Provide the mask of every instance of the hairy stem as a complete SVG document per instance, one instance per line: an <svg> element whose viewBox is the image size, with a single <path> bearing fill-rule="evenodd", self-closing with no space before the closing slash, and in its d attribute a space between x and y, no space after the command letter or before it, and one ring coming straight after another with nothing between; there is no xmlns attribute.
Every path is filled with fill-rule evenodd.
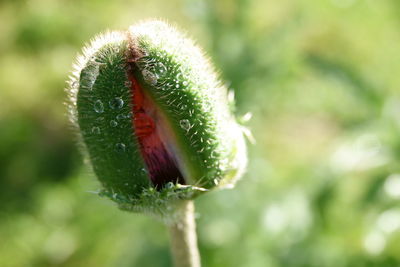
<svg viewBox="0 0 400 267"><path fill-rule="evenodd" d="M197 239L195 226L194 209L194 205L193 201L189 200L184 202L180 208L180 213L181 215L178 221L169 225L169 229L172 253L174 261L176 267L200 267L200 258L198 249L197 244Z"/></svg>

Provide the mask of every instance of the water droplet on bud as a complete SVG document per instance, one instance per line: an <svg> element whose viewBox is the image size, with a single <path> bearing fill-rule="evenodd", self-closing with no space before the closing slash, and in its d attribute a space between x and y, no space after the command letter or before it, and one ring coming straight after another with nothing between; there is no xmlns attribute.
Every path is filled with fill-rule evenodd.
<svg viewBox="0 0 400 267"><path fill-rule="evenodd" d="M126 148L125 144L121 143L117 143L115 146L115 150L120 153L125 152Z"/></svg>
<svg viewBox="0 0 400 267"><path fill-rule="evenodd" d="M76 80L71 83L71 88L75 89L78 88L79 85L78 80L77 82Z"/></svg>
<svg viewBox="0 0 400 267"><path fill-rule="evenodd" d="M187 131L190 130L191 126L189 120L185 119L181 120L180 121L180 127L185 130Z"/></svg>
<svg viewBox="0 0 400 267"><path fill-rule="evenodd" d="M165 74L167 72L167 68L166 67L163 63L159 62L158 64L157 62L156 69L157 73L161 76Z"/></svg>
<svg viewBox="0 0 400 267"><path fill-rule="evenodd" d="M92 71L89 76L88 79L88 89L91 90L93 89L93 86L96 81L97 78L99 74L99 67L97 64L92 67Z"/></svg>
<svg viewBox="0 0 400 267"><path fill-rule="evenodd" d="M170 189L174 187L174 184L172 182L168 182L165 186L165 188L166 188Z"/></svg>
<svg viewBox="0 0 400 267"><path fill-rule="evenodd" d="M110 126L112 127L116 127L118 124L115 120L111 120L110 122Z"/></svg>
<svg viewBox="0 0 400 267"><path fill-rule="evenodd" d="M94 126L91 131L93 134L100 134L100 132L101 132L99 127L95 126Z"/></svg>
<svg viewBox="0 0 400 267"><path fill-rule="evenodd" d="M123 99L119 97L115 97L115 98L109 101L109 106L113 109L119 109L123 107L124 103Z"/></svg>
<svg viewBox="0 0 400 267"><path fill-rule="evenodd" d="M125 116L124 114L121 114L117 115L116 119L118 120L122 120L126 117Z"/></svg>
<svg viewBox="0 0 400 267"><path fill-rule="evenodd" d="M124 85L129 88L131 88L132 84L132 81L128 80L124 82L126 83Z"/></svg>
<svg viewBox="0 0 400 267"><path fill-rule="evenodd" d="M151 85L156 85L157 83L157 79L158 79L157 75L146 69L144 69L143 71L142 69L142 74L145 81Z"/></svg>
<svg viewBox="0 0 400 267"><path fill-rule="evenodd" d="M95 112L98 113L100 113L104 112L104 106L102 102L100 101L102 100L96 100L94 103L93 107Z"/></svg>

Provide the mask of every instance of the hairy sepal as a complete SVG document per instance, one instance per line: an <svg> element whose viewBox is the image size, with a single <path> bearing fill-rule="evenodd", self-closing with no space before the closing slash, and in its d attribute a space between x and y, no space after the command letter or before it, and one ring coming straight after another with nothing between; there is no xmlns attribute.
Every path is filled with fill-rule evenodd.
<svg viewBox="0 0 400 267"><path fill-rule="evenodd" d="M77 117L82 137L87 149L94 172L104 187L111 191L130 196L139 196L143 189L151 186L150 182L147 177L146 169L139 152L132 125L132 109L130 89L126 71L126 42L123 41L104 45L89 59L80 74L79 87L77 98Z"/></svg>
<svg viewBox="0 0 400 267"><path fill-rule="evenodd" d="M129 28L129 46L133 64L132 72L165 115L173 133L173 138L177 145L179 163L187 181L191 184L208 189L218 186L227 186L232 184L242 173L246 164L246 150L241 129L230 112L227 97L227 90L219 81L211 65L201 51L192 42L169 25L159 21L150 21Z"/></svg>

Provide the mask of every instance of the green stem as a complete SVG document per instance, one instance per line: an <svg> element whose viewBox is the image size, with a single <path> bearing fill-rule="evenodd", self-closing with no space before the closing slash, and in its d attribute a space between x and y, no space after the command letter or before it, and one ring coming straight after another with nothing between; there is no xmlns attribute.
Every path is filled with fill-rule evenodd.
<svg viewBox="0 0 400 267"><path fill-rule="evenodd" d="M184 201L180 207L180 217L178 221L167 226L169 227L171 248L175 266L178 267L200 267L200 258L198 249L197 244L197 239L195 225L194 210L194 206L193 201L189 200L188 201Z"/></svg>

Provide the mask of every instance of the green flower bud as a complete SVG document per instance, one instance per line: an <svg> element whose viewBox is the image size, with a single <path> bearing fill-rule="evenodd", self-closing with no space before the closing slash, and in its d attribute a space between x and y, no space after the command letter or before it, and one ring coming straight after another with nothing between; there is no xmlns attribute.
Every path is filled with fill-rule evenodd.
<svg viewBox="0 0 400 267"><path fill-rule="evenodd" d="M171 27L161 21L149 21L130 27L127 32L113 32L96 37L83 51L83 55L79 56L72 76L69 83L70 108L71 118L78 129L82 142L95 173L103 187L101 194L110 198L118 203L120 208L127 210L160 213L181 199L190 199L213 188L232 186L242 174L246 165L246 150L242 127L236 121L232 113L232 106L229 102L227 89L219 80L212 67L201 51L188 39Z"/></svg>

